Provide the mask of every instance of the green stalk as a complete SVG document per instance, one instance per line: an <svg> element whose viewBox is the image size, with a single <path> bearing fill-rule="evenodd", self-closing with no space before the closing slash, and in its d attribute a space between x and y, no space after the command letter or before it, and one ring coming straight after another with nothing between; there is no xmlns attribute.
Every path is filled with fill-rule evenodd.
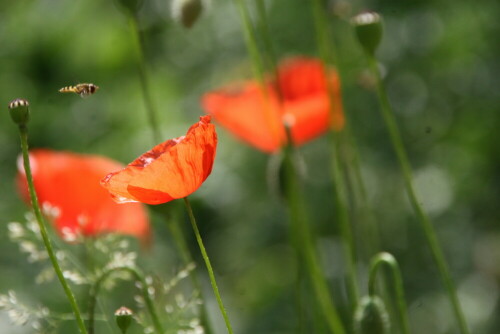
<svg viewBox="0 0 500 334"><path fill-rule="evenodd" d="M152 94L150 89L144 56L144 43L143 38L138 26L137 16L134 14L130 14L129 21L134 37L138 61L138 67L142 91L147 112L148 117L148 121L153 133L153 138L155 145L161 142L162 140L161 134L159 129L158 116L157 118L158 113L153 102Z"/></svg>
<svg viewBox="0 0 500 334"><path fill-rule="evenodd" d="M233 0L238 9L242 22L242 26L244 34L246 45L251 58L253 67L254 73L260 83L264 85L265 81L264 74L264 67L262 59L260 54L254 29L251 22L249 13L247 8L243 0Z"/></svg>
<svg viewBox="0 0 500 334"><path fill-rule="evenodd" d="M138 27L138 22L136 14L130 14L130 25L135 37L138 59L138 66L142 91L147 112L148 119L153 136L153 140L155 145L161 142L162 138L158 124L158 113L153 100L148 78L144 56L144 43L142 35ZM188 248L183 234L176 216L173 221L168 226L173 236L174 240L183 260L186 265L192 262L192 257ZM207 334L212 332L208 317L201 287L194 271L189 273L194 286L194 287L198 289L200 295L199 296L204 305L200 307L200 314L201 320Z"/></svg>
<svg viewBox="0 0 500 334"><path fill-rule="evenodd" d="M157 334L163 334L165 333L160 321L152 300L148 292L148 285L142 273L136 268L125 266L117 267L104 271L97 279L91 287L89 303L89 319L88 324L89 330L89 334L94 334L94 326L95 310L97 298L101 285L111 274L120 271L128 272L134 276L136 280L140 282L142 287L141 290L147 308L152 320L155 330Z"/></svg>
<svg viewBox="0 0 500 334"><path fill-rule="evenodd" d="M61 269L51 243L39 205L33 181L29 158L28 147L28 131L26 125L19 125L20 138L25 172L32 205L44 244L53 267L66 295L69 302L72 308L79 330L81 334L87 334L87 332L77 303L73 293L66 280Z"/></svg>
<svg viewBox="0 0 500 334"><path fill-rule="evenodd" d="M389 253L384 252L376 255L372 260L370 265L368 286L369 288L369 294L372 298L376 296L375 290L376 284L376 279L379 267L383 264L386 264L391 270L393 279L394 287L396 294L399 315L401 328L403 334L409 334L410 332L407 307L405 299L403 283L401 272L398 264L395 258Z"/></svg>
<svg viewBox="0 0 500 334"><path fill-rule="evenodd" d="M197 240L202 256L206 265L212 287L218 303L220 311L224 319L227 330L229 334L234 334L228 317L220 295L214 274L208 255L204 246L203 241L198 228L190 203L187 197L185 197L184 201L189 218Z"/></svg>
<svg viewBox="0 0 500 334"><path fill-rule="evenodd" d="M177 248L180 252L182 260L184 265L188 265L193 262L192 256L187 244L184 234L179 223L179 218L177 215L173 215L167 225L172 235ZM208 317L207 306L204 297L200 282L196 273L196 269L189 272L190 278L194 288L198 290L200 299L203 301L199 308L201 324L203 325L206 334L211 334L212 331ZM172 210L177 211L177 206Z"/></svg>
<svg viewBox="0 0 500 334"><path fill-rule="evenodd" d="M331 333L340 334L346 333L336 309L332 302L330 292L315 251L313 238L311 233L304 203L293 160L293 146L287 145L284 150L284 162L286 187L285 187L287 203L291 224L292 232L299 237L297 241L300 252L308 270L313 289Z"/></svg>
<svg viewBox="0 0 500 334"><path fill-rule="evenodd" d="M461 332L462 334L466 334L470 333L459 302L454 282L449 272L448 267L433 226L420 204L416 195L413 184L411 167L403 144L400 132L393 114L391 106L381 78L375 57L368 55L369 64L376 78L377 93L381 107L380 110L390 136L391 141L402 171L407 194L411 204L421 224L433 257L436 263L442 280L445 287Z"/></svg>
<svg viewBox="0 0 500 334"><path fill-rule="evenodd" d="M337 210L337 216L340 226L340 231L343 242L344 256L346 261L348 276L348 287L349 295L353 308L355 308L355 304L359 299L359 294L357 282L356 253L347 207L346 198L346 189L343 178L341 161L343 160L340 149L340 140L343 135L343 132L338 133L332 132L332 145L334 149L333 153L332 170L333 184L335 195L335 202ZM325 72L326 76L328 60L333 56L328 35L328 29L325 17L322 12L322 8L320 0L312 0L312 7L316 34L317 36L317 41L320 57L325 67ZM334 98L330 82L327 79L328 90L332 108L334 104L333 101Z"/></svg>

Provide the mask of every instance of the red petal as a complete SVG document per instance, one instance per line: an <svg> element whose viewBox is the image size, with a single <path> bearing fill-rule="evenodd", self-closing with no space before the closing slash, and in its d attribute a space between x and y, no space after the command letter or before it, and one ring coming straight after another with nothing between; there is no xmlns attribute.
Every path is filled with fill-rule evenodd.
<svg viewBox="0 0 500 334"><path fill-rule="evenodd" d="M276 96L270 90L266 99L261 88L256 83L248 82L244 86L237 90L221 90L208 93L203 96L202 100L202 104L207 113L213 115L220 124L229 130L235 135L253 146L265 152L273 152L280 148L285 140L285 134L281 122L280 113Z"/></svg>
<svg viewBox="0 0 500 334"><path fill-rule="evenodd" d="M215 156L217 141L215 128L210 122L210 116L201 116L199 121L190 128L185 136L170 140L156 146L130 164L123 170L110 174L103 179L101 183L119 202L128 201L138 201L150 204L158 204L167 202L173 199L186 197L198 189L211 172Z"/></svg>
<svg viewBox="0 0 500 334"><path fill-rule="evenodd" d="M335 70L327 69L327 76L320 61L303 57L298 57L283 62L279 65L277 84L269 86L266 98L257 84L249 82L236 91L222 90L205 94L202 100L202 104L206 112L214 116L219 123L234 134L255 147L265 152L273 152L279 149L286 141L283 124L284 120L292 124L292 135L294 144L300 145L321 135L331 127L335 130L341 130L344 124L340 94L339 82ZM334 107L330 109L329 87L332 91ZM278 101L278 87L283 101Z"/></svg>
<svg viewBox="0 0 500 334"><path fill-rule="evenodd" d="M40 204L47 203L60 210L60 215L55 219L56 228L61 234L66 231L72 233L80 233L90 236L108 232L115 232L137 236L145 240L149 238L149 223L144 206L137 204L130 204L121 206L112 201L106 191L99 186L99 179L107 172L122 167L119 163L103 157L77 154L66 152L58 152L47 150L32 150L30 154L30 161L32 166L34 182ZM27 194L27 186L24 170L21 166L18 176L18 182L20 193Z"/></svg>
<svg viewBox="0 0 500 334"><path fill-rule="evenodd" d="M302 57L297 57L283 61L280 65L278 71L278 83L285 100L289 102L306 98L311 95L322 94L327 94L327 88L324 68L322 64L319 60Z"/></svg>

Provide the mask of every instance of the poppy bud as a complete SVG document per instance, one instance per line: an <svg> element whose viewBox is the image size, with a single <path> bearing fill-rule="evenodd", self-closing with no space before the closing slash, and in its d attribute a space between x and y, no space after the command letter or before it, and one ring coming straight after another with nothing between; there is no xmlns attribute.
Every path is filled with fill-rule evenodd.
<svg viewBox="0 0 500 334"><path fill-rule="evenodd" d="M115 312L115 320L117 325L120 329L123 334L125 334L127 331L131 323L132 319L133 312L129 309L125 307L121 307L116 311Z"/></svg>
<svg viewBox="0 0 500 334"><path fill-rule="evenodd" d="M9 108L11 117L14 122L19 125L25 125L29 120L29 104L27 100L23 99L16 99L9 103Z"/></svg>
<svg viewBox="0 0 500 334"><path fill-rule="evenodd" d="M129 12L129 14L133 14L133 15L138 12L142 5L144 1L145 0L116 0L116 1L120 7L121 6L125 11Z"/></svg>
<svg viewBox="0 0 500 334"><path fill-rule="evenodd" d="M388 313L382 300L376 296L366 296L361 299L354 316L354 334L386 334L390 333L390 325Z"/></svg>
<svg viewBox="0 0 500 334"><path fill-rule="evenodd" d="M374 12L364 12L352 18L351 22L355 29L357 37L360 43L364 49L370 56L374 56L376 50L380 43L382 37L383 31L382 21L380 15Z"/></svg>
<svg viewBox="0 0 500 334"><path fill-rule="evenodd" d="M181 22L182 25L186 28L190 28L196 21L199 17L202 11L203 7L203 0L173 0L172 3L172 12L173 18Z"/></svg>

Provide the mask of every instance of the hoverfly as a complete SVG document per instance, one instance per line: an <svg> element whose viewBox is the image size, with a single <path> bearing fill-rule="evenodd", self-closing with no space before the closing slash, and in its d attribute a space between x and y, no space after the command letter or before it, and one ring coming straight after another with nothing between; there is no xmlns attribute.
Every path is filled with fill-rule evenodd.
<svg viewBox="0 0 500 334"><path fill-rule="evenodd" d="M74 93L78 94L83 98L87 97L95 93L99 88L99 87L91 83L82 83L72 86L67 86L60 89L59 92L66 93Z"/></svg>

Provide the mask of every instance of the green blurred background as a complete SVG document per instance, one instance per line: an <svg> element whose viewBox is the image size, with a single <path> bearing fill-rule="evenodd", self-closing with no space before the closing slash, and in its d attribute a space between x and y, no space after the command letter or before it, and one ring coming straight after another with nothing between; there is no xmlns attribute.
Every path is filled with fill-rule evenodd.
<svg viewBox="0 0 500 334"><path fill-rule="evenodd" d="M385 35L378 53L389 95L414 169L415 182L422 202L436 228L458 288L465 314L474 333L500 333L499 287L500 279L500 135L496 132L500 125L500 2L495 0L415 1L334 1L328 4L343 89L343 104L357 143L370 202L381 236L381 248L394 254L402 267L413 333L457 333L450 308L426 242L405 195L402 178L382 120L365 59L354 39L348 19L362 10L376 10L385 17ZM0 216L3 221L0 230L0 294L12 289L21 292L24 303L48 305L65 311L63 296L56 282L41 288L32 284L35 270L7 237L7 221L22 221L26 207L15 194L16 159L19 152L19 136L7 113L7 104L16 97L27 98L33 115L29 125L31 146L104 155L126 163L153 146L141 93L133 36L128 21L113 1L5 0L0 2L0 104L4 110L0 119ZM292 333L295 329L294 289L295 261L288 244L288 222L281 200L269 190L266 175L269 157L236 140L222 128L218 127L219 145L213 173L191 199L217 275L226 306L237 333ZM212 0L192 29L186 30L171 18L170 0L146 0L138 18L145 37L145 56L155 104L158 108L162 134L165 139L180 136L203 112L198 101L203 93L234 80L252 77L237 11L230 0ZM333 203L328 139L320 138L301 148L307 168L305 183L309 212L316 230L324 266L342 313L346 314L343 264ZM296 55L317 55L309 1L299 0L268 0L272 40L280 58ZM163 220L153 212L154 246L137 260L147 271L170 277L181 264ZM58 93L59 88L80 82L93 82L102 88L88 99ZM360 253L359 268L364 277L361 291L366 292L367 261L360 220L353 220ZM203 279L213 324L219 334L225 331L207 280ZM34 329L11 327L6 313L0 313L0 333L32 333ZM193 237L189 239L201 278L207 277ZM125 284L114 293L134 307L129 286ZM70 324L59 332L77 332ZM83 301L84 289L77 291ZM192 234L186 222L186 235Z"/></svg>

